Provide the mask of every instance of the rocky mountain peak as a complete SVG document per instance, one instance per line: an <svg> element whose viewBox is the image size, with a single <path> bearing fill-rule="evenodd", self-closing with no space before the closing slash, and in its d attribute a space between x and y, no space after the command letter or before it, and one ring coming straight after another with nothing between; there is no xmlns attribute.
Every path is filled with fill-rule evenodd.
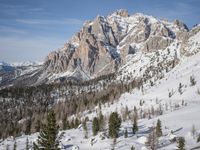
<svg viewBox="0 0 200 150"><path fill-rule="evenodd" d="M186 27L188 26L179 20L177 19L172 22L180 29L184 30L189 31L188 27Z"/></svg>
<svg viewBox="0 0 200 150"><path fill-rule="evenodd" d="M69 41L65 43L63 47L55 51L50 53L46 58L43 67L39 71L40 76L42 76L38 78L43 78L67 72L71 72L76 78L80 77L83 79L87 79L115 72L119 68L127 63L127 56L133 55L137 55L137 52L148 53L166 49L168 47L176 40L180 41L183 50L187 44L188 38L193 35L188 31L187 25L176 19L173 23L166 20L162 20L157 18L140 13L129 15L127 10L121 10L117 11L110 15L106 16L98 16L93 20L85 22L83 26L80 31L73 36ZM193 31L194 35L198 30L197 29Z"/></svg>
<svg viewBox="0 0 200 150"><path fill-rule="evenodd" d="M121 9L117 10L114 14L118 15L122 17L129 17L128 11L125 9Z"/></svg>
<svg viewBox="0 0 200 150"><path fill-rule="evenodd" d="M186 31L187 28L184 24L177 20L172 23L160 20L152 16L150 16L140 13L129 15L127 10L121 9L108 16L97 16L94 20L86 22L80 32L79 32L69 40L62 49L62 51L53 52L47 57L45 65L47 71L52 72L58 72L71 71L73 72L76 68L78 62L81 67L85 71L92 76L94 74L103 74L112 72L118 68L119 64L124 62L126 56L134 51L134 53L139 50L146 51L153 51L166 48L175 38L178 32Z"/></svg>

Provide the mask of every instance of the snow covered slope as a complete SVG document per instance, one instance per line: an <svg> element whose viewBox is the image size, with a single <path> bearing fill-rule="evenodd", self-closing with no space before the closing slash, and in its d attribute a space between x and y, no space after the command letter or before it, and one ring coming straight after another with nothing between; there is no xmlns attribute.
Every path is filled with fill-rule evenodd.
<svg viewBox="0 0 200 150"><path fill-rule="evenodd" d="M108 138L107 139L108 131L106 127L105 132L101 132L96 136L92 136L92 126L91 121L87 121L88 131L88 139L84 139L84 132L81 125L77 129L73 129L65 131L60 131L63 135L60 141L60 146L64 149L70 150L74 149L89 150L87 149L96 150L111 150L113 147L118 150L129 150L133 145L138 150L148 150L145 144L151 127L156 124L157 119L160 119L162 123L163 136L159 140L159 150L175 150L177 143L172 141L176 137L185 137L186 143L186 149L191 149L200 146L200 143L196 142L197 135L200 134L200 119L199 115L200 111L200 57L199 46L200 40L199 38L200 32L197 33L188 40L192 43L189 50L194 55L186 56L182 55L178 42L176 41L164 50L150 53L147 56L142 53L138 53L127 57L127 64L121 68L118 78L118 80L124 79L128 75L132 74L132 78L140 77L142 76L146 78L147 80L140 89L135 89L130 92L122 94L120 98L112 103L107 103L102 106L101 110L104 116L109 117L109 113L116 111L122 115L126 107L131 113L135 105L138 110L140 119L139 120L139 131L134 135L131 134L132 122L128 119L122 123L119 136L115 145L113 145L113 140ZM31 143L37 139L38 133L29 136L25 135L16 138L18 149L25 149L26 138L28 137L30 142ZM98 106L91 110L78 115L83 118L88 116L90 120L97 115L96 111L100 111ZM0 142L0 149L5 149L8 145L11 150L15 141L11 137L5 140ZM177 65L170 67L166 65L174 59L176 56ZM160 62L162 62L163 68L157 73L153 73L153 70L159 67ZM191 131L193 124L196 128L196 133L193 138ZM128 138L124 138L123 133L126 128L128 131ZM143 76L148 68L152 69L147 73L149 77ZM152 107L156 113L152 115ZM123 81L128 83L130 79ZM149 117L143 118L144 115Z"/></svg>

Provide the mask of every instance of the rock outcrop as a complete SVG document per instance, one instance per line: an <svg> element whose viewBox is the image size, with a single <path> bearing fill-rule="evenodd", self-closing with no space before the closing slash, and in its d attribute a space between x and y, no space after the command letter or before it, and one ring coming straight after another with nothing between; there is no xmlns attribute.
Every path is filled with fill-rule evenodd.
<svg viewBox="0 0 200 150"><path fill-rule="evenodd" d="M82 69L92 76L92 75L109 73L114 71L118 68L119 64L123 64L126 56L129 54L134 54L136 51L141 50L147 52L153 51L166 48L175 38L180 36L180 33L187 32L187 26L176 19L173 23L165 21L160 20L155 18L151 16L147 16L143 14L139 14L129 15L126 10L120 10L106 17L101 16L97 16L93 21L87 21L84 25L80 32L79 32L61 49L57 51L50 53L47 57L45 63L45 69L47 72L54 73L69 71L73 72L77 66L81 66Z"/></svg>

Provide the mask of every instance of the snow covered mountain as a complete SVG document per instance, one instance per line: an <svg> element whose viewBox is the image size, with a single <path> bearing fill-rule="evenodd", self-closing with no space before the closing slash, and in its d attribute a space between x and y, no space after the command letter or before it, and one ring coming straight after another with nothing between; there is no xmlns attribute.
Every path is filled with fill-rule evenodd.
<svg viewBox="0 0 200 150"><path fill-rule="evenodd" d="M3 86L12 86L14 84L20 85L17 83L19 78L23 79L22 80L28 77L41 67L43 63L41 62L33 62L29 61L27 62L18 62L12 63L0 62L0 85Z"/></svg>
<svg viewBox="0 0 200 150"><path fill-rule="evenodd" d="M44 122L47 111L47 108L53 107L56 112L57 123L61 128L63 125L63 118L67 116L67 119L72 122L78 118L81 122L87 118L87 126L88 138L85 138L85 131L82 123L75 129L64 130L60 129L60 148L69 150L80 149L86 150L91 149L97 150L102 149L130 150L132 146L137 150L147 150L151 148L146 144L152 128L155 126L157 120L161 119L163 135L157 140L157 149L162 150L170 150L177 149L177 144L176 140L180 137L184 137L186 141L185 145L186 149L199 149L200 145L196 140L200 135L200 121L199 119L200 105L200 24L189 30L185 24L177 20L171 22L139 13L131 15L125 10L119 10L108 16L98 16L92 21L87 21L79 32L60 49L49 54L46 58L44 64L39 65L17 66L1 63L0 66L9 66L9 69L2 67L5 71L11 71L5 75L14 75L6 78L0 78L0 84L3 88L0 91L0 117L0 125L4 128L0 128L0 135L6 139L0 141L0 149L12 149L15 141L17 142L17 149L25 149L26 138L28 137L31 148L32 143L36 141L38 134L36 131L38 120ZM119 136L115 142L108 136L108 118L112 112L118 112L122 119L122 123L119 132ZM92 133L92 119L99 116L101 110L106 123L103 131L100 131L95 137ZM138 130L134 135L132 132L133 118L135 114L135 108L137 108L138 122ZM27 129L27 125L30 129L30 135L24 135ZM128 133L126 138L124 137L125 129ZM11 135L18 135L15 139ZM31 87L23 87L28 84ZM18 84L22 88L17 88Z"/></svg>
<svg viewBox="0 0 200 150"><path fill-rule="evenodd" d="M137 150L150 150L146 144L151 128L155 125L157 120L160 119L162 123L162 130L163 134L159 139L157 150L173 150L177 149L176 139L180 137L184 137L186 141L186 149L199 149L200 145L196 140L200 132L200 122L199 118L200 108L200 59L199 47L200 43L200 32L198 32L189 38L189 45L190 51L187 53L191 56L181 56L181 46L177 46L177 41L171 44L168 48L154 52L145 55L141 53L132 55L127 58L127 63L119 72L116 80L122 80L125 82L130 82L133 78L140 77L142 74L144 81L140 89L136 88L123 94L117 99L110 103L104 103L101 107L97 106L89 110L76 114L81 119L88 117L89 121L87 122L88 134L88 138L85 138L85 132L81 123L77 129L62 130L58 133L63 136L60 139L60 145L61 149L70 150L78 149L89 150L87 149L96 150L105 149L110 150L113 148L119 150L129 150L133 146ZM110 113L117 111L122 116L123 120L116 143L114 145L112 139L108 138L108 127L106 126L104 131L100 132L94 137L92 133L92 119L97 115L100 109L105 118L108 118ZM23 135L14 139L10 137L0 142L0 149L4 149L8 146L11 150L15 141L17 141L18 149L25 149L26 144L26 140L28 137L30 145L37 140L38 133L28 135ZM131 117L135 106L137 109L139 118L138 125L138 130L134 136L132 133L132 121ZM124 118L124 113L126 109L128 109L129 115ZM128 130L128 138L123 137L125 130ZM161 69L158 73L154 73L159 69ZM172 59L175 64L170 63ZM193 134L193 127L195 127L195 131ZM73 114L70 118L75 118ZM197 29L195 28L193 32Z"/></svg>
<svg viewBox="0 0 200 150"><path fill-rule="evenodd" d="M138 13L131 15L130 16L126 10L119 10L108 16L97 16L94 20L85 22L81 30L75 35L61 48L49 54L46 58L43 65L35 73L24 75L20 78L11 78L7 85L5 82L4 87L11 84L16 85L20 82L23 85L37 85L43 83L49 83L54 82L54 80L64 76L67 79L74 79L78 80L85 79L90 79L118 71L120 67L121 69L127 62L126 58L134 54L142 53L143 55L160 50L164 50L176 41L180 48L181 55L190 55L190 50L188 50L188 40L194 33L199 31L199 26L189 31L189 30L185 24L178 20L171 22L142 14ZM80 68L86 73L88 77L73 77L73 72L78 67ZM36 80L29 80L32 76ZM28 82L23 81L25 76Z"/></svg>

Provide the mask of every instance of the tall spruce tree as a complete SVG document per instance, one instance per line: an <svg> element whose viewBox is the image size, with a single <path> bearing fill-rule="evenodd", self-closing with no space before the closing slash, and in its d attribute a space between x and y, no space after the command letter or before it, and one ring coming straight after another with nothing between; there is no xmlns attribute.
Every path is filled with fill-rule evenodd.
<svg viewBox="0 0 200 150"><path fill-rule="evenodd" d="M109 136L112 138L117 138L118 136L119 129L121 125L121 119L117 112L113 112L113 114L112 112L109 118Z"/></svg>
<svg viewBox="0 0 200 150"><path fill-rule="evenodd" d="M34 148L34 150L59 150L58 146L59 144L57 138L58 132L58 128L56 124L56 120L54 111L52 110L50 110L47 117L47 124L44 124L42 130L41 130L37 140L38 144L38 146L35 142L33 146Z"/></svg>
<svg viewBox="0 0 200 150"><path fill-rule="evenodd" d="M93 120L93 124L92 129L94 137L96 134L97 136L97 134L99 130L99 122L97 118L95 116Z"/></svg>
<svg viewBox="0 0 200 150"><path fill-rule="evenodd" d="M157 137L163 136L162 135L162 131L161 122L158 118L156 128L156 133Z"/></svg>
<svg viewBox="0 0 200 150"><path fill-rule="evenodd" d="M149 148L151 150L156 150L158 146L158 139L156 133L156 128L154 127L152 127L149 134L146 144Z"/></svg>

